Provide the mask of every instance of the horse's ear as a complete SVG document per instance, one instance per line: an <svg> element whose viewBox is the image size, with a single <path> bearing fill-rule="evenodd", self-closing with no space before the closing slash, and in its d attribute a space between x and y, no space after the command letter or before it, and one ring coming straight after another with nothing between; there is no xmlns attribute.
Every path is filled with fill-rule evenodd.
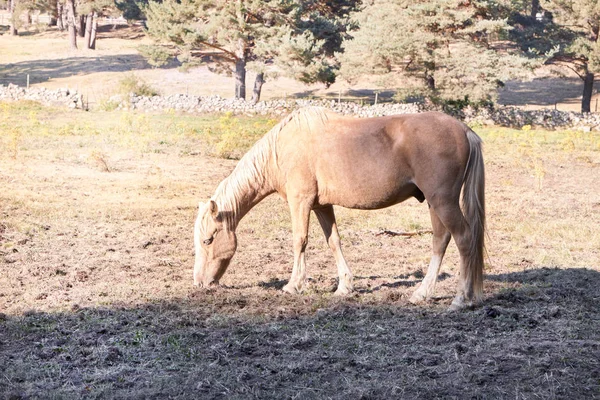
<svg viewBox="0 0 600 400"><path fill-rule="evenodd" d="M217 218L218 214L218 207L216 203L214 200L210 200L209 207L209 209L213 218Z"/></svg>

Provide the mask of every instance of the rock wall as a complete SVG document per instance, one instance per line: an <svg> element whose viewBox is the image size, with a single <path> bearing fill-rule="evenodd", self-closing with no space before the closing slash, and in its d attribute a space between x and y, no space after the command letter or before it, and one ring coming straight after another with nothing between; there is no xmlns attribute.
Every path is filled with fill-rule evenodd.
<svg viewBox="0 0 600 400"><path fill-rule="evenodd" d="M7 86L0 85L0 101L30 100L39 102L43 104L57 106L66 106L70 108L78 108L83 109L84 105L83 100L83 95L72 89L67 89L49 90L45 88L26 88L11 84Z"/></svg>
<svg viewBox="0 0 600 400"><path fill-rule="evenodd" d="M227 99L217 96L194 96L181 94L166 96L143 97L132 94L124 97L119 95L111 97L106 104L111 104L114 108L122 110L137 110L147 112L157 112L171 110L190 113L218 113L231 112L239 114L284 115L298 108L306 106L319 106L328 108L340 113L362 117L368 117L419 112L434 108L417 104L385 103L374 105L365 105L349 102L339 102L332 100L314 100L302 99L265 101L254 104L238 99ZM578 113L548 109L538 110L524 110L514 107L503 107L495 109L477 109L467 108L457 113L457 117L472 125L499 125L519 128L528 125L550 129L565 128L578 128L586 131L600 130L600 113ZM31 88L27 89L10 84L6 86L0 86L0 101L32 100L51 105L66 106L72 108L84 108L83 96L75 91L66 89L50 90L43 88Z"/></svg>
<svg viewBox="0 0 600 400"><path fill-rule="evenodd" d="M284 115L296 109L307 106L319 106L331 109L340 113L354 115L361 117L377 116L404 113L417 113L423 108L416 104L387 103L374 106L366 106L350 102L340 102L329 100L310 100L304 99L282 100L262 101L255 104L239 99L230 98L226 99L219 96L210 96L202 97L179 94L179 95L146 97L131 95L129 101L125 101L119 96L114 96L109 100L117 104L119 109L131 109L147 111L156 111L172 109L177 111L196 113L230 112L237 113L271 115Z"/></svg>

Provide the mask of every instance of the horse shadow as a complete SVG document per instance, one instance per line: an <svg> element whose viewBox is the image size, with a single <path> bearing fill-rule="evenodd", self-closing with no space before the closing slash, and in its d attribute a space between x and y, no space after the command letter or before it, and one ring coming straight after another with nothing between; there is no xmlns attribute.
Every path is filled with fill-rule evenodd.
<svg viewBox="0 0 600 400"><path fill-rule="evenodd" d="M360 394L373 398L395 398L398 393L380 389L395 385L402 378L403 398L438 398L442 394L454 398L505 398L503 388L518 381L520 391L544 398L586 398L600 390L597 360L600 353L600 271L583 268L541 268L514 272L488 275L486 279L494 291L478 309L447 313L435 307L385 301L368 304L352 299L327 303L320 300L312 313L298 315L292 304L309 301L306 297L269 296L223 290L200 295L151 301L144 304L85 307L53 312L30 311L17 315L0 314L0 363L5 367L0 379L0 391L6 398L83 397L122 398L137 393L142 397L193 397L200 391L205 398L246 398L249 392L263 398L293 397L309 375L316 394L305 398L358 398ZM341 370L353 379L358 392L336 380ZM261 314L241 318L231 310L242 312L253 305ZM287 281L275 279L262 284L267 288L277 288ZM431 380L432 385L413 385L424 376ZM402 285L408 277L402 276L393 285Z"/></svg>
<svg viewBox="0 0 600 400"><path fill-rule="evenodd" d="M545 106L550 106L567 101L577 102L581 95L583 88L583 80L573 77L545 77L543 78L537 78L530 81L507 81L505 86L499 90L499 104L519 106L531 104Z"/></svg>
<svg viewBox="0 0 600 400"><path fill-rule="evenodd" d="M492 307L500 304L513 306L539 300L550 301L565 301L576 302L590 300L597 303L600 309L600 272L585 268L554 268L544 267L514 272L495 274L487 274L484 278L484 285L488 287L486 297L480 307ZM376 281L390 278L378 275L362 276L355 276L355 293L360 294L372 294L387 289L409 288L417 286L425 275L419 271L414 273L394 276L392 281L385 282L375 285L364 284L365 281ZM257 287L268 290L280 290L288 283L287 279L272 278L268 281L258 282ZM438 282L453 278L451 274L443 272L438 276ZM446 298L449 296L439 296L434 299ZM248 287L235 287L235 289L243 289ZM335 291L336 284L333 289L325 291Z"/></svg>
<svg viewBox="0 0 600 400"><path fill-rule="evenodd" d="M363 276L354 276L355 288L355 292L359 294L371 294L379 291L383 289L391 289L405 287L413 287L417 285L424 276L421 270L410 274L397 275L393 277L394 281L390 282L384 282L380 284L372 286L368 285L364 285L364 281L377 281L383 279L390 279L387 277L377 275ZM287 279L272 278L268 281L264 281L258 282L257 286L267 290L280 290L288 283ZM444 271L438 277L438 282L446 280L452 276ZM326 285L329 287L323 292L334 292L337 287L337 279L335 279L335 285ZM245 286L235 286L236 289L243 289L251 286L250 284ZM309 282L312 280L309 277ZM411 278L416 278L416 280Z"/></svg>
<svg viewBox="0 0 600 400"><path fill-rule="evenodd" d="M280 290L287 284L288 280L282 279L273 278L268 281L262 281L257 284L261 288L269 290L272 289Z"/></svg>

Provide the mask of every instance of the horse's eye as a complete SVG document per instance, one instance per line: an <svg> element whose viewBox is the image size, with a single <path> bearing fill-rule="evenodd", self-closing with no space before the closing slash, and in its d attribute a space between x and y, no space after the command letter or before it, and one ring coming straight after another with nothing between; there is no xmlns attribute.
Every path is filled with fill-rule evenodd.
<svg viewBox="0 0 600 400"><path fill-rule="evenodd" d="M204 240L203 244L204 243L206 245L210 245L213 241L214 238L212 236L211 238Z"/></svg>

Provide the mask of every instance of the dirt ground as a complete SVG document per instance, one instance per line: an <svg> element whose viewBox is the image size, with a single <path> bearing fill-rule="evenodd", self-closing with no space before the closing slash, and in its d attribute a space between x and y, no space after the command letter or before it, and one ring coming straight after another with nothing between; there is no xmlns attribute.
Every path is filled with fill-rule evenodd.
<svg viewBox="0 0 600 400"><path fill-rule="evenodd" d="M0 398L274 398L539 399L588 399L600 397L600 194L597 184L600 168L600 138L594 133L523 131L490 128L479 130L486 143L488 227L489 231L484 303L472 310L446 313L455 289L457 251L451 243L434 300L416 307L407 301L430 261L430 235L406 238L377 235L381 230L411 231L429 228L427 206L414 200L380 211L337 210L344 250L355 277L356 293L343 299L333 296L337 275L332 257L313 218L308 251L309 287L301 296L285 295L280 289L290 276L292 262L289 218L285 204L273 195L251 211L238 228L239 249L218 290L202 291L192 287L193 246L192 227L198 201L207 199L217 185L234 167L235 161L206 156L205 143L194 136L146 138L148 145L140 146L136 135L125 141L117 133L49 132L21 137L13 152L4 136L0 155ZM77 120L119 120L130 114L54 112L39 118L41 128L53 118Z"/></svg>

